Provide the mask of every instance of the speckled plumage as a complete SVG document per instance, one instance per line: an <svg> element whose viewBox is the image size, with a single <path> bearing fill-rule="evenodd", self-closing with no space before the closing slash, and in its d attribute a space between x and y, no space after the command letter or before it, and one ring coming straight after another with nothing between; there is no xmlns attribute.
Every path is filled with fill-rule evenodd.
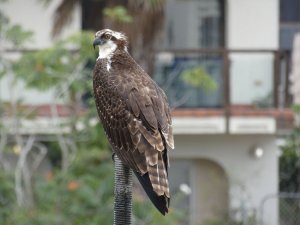
<svg viewBox="0 0 300 225"><path fill-rule="evenodd" d="M105 131L114 151L125 165L133 169L143 187L154 204L158 208L161 213L165 214L168 210L170 196L168 178L168 150L174 148L174 143L171 122L170 111L165 94L143 69L134 60L127 51L127 40L119 40L111 34L111 36L105 36L117 44L117 49L107 58L98 58L94 69L93 80L94 93L96 102L97 110ZM106 33L99 31L96 35L100 36Z"/></svg>

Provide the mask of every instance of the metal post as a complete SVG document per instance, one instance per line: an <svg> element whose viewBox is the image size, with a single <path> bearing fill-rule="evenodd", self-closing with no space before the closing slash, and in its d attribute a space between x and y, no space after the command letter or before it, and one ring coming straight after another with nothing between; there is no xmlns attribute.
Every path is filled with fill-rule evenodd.
<svg viewBox="0 0 300 225"><path fill-rule="evenodd" d="M115 187L114 194L115 192L114 214L114 225L131 225L132 207L132 173L131 169L125 166L117 156L115 153L114 157L115 165Z"/></svg>
<svg viewBox="0 0 300 225"><path fill-rule="evenodd" d="M228 135L229 131L229 119L231 115L231 109L230 90L230 68L229 51L227 50L223 50L223 74L224 82L223 80L224 86L224 106L226 122L226 132Z"/></svg>
<svg viewBox="0 0 300 225"><path fill-rule="evenodd" d="M290 76L291 68L291 53L290 51L286 51L285 54L286 67L285 68L285 108L289 108L292 103L292 97L290 91L290 85L291 85L289 77Z"/></svg>
<svg viewBox="0 0 300 225"><path fill-rule="evenodd" d="M275 109L278 108L279 104L279 95L278 90L280 82L280 53L279 51L275 51L274 54L274 73L273 94L274 93L273 105Z"/></svg>

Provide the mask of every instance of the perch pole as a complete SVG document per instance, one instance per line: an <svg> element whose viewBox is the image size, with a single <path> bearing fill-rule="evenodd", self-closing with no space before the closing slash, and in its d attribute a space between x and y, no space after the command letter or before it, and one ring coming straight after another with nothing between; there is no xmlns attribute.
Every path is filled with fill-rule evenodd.
<svg viewBox="0 0 300 225"><path fill-rule="evenodd" d="M115 167L115 188L114 192L115 196L114 209L114 225L131 225L132 209L132 173L131 169L125 166L116 155L114 155Z"/></svg>

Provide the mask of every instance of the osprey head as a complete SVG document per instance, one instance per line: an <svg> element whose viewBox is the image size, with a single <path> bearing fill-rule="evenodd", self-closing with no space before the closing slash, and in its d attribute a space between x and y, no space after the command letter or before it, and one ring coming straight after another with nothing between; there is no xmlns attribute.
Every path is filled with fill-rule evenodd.
<svg viewBox="0 0 300 225"><path fill-rule="evenodd" d="M123 50L127 51L127 47L128 43L127 38L123 33L110 30L111 29L104 29L99 31L95 34L95 38L93 44L94 48L99 45L99 58L106 58L111 56L111 55L116 49Z"/></svg>

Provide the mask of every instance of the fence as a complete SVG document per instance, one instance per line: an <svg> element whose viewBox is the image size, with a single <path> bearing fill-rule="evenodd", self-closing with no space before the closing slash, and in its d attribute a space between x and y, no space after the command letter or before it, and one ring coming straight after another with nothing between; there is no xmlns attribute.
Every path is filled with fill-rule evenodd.
<svg viewBox="0 0 300 225"><path fill-rule="evenodd" d="M260 206L259 213L260 220L258 224L261 225L299 225L300 223L300 193L279 193L277 194L269 195L265 197L262 201ZM268 204L269 204L279 203L278 204L277 218L272 219L277 220L277 224L271 224L266 221L266 217L267 218L273 215L271 215L266 212ZM272 216L276 217L276 214Z"/></svg>
<svg viewBox="0 0 300 225"><path fill-rule="evenodd" d="M261 202L259 207L256 209L248 209L243 207L237 210L231 210L227 218L222 220L211 220L204 223L203 225L300 225L300 193L279 193L277 194L271 194L264 197ZM279 207L268 207L273 204Z"/></svg>

